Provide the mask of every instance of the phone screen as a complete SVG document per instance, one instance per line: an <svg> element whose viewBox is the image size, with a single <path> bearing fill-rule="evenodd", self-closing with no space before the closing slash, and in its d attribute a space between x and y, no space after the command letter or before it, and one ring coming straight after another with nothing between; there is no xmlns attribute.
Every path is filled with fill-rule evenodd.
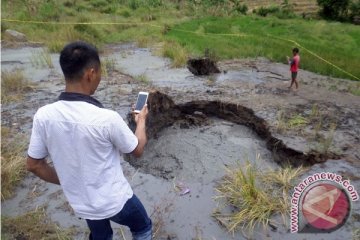
<svg viewBox="0 0 360 240"><path fill-rule="evenodd" d="M137 102L135 107L135 111L136 110L140 111L144 106L147 100L147 95L143 94L139 94L138 97Z"/></svg>

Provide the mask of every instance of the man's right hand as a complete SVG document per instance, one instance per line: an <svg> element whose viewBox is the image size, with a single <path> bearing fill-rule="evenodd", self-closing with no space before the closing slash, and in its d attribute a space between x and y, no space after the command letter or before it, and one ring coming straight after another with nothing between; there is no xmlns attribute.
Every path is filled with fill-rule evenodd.
<svg viewBox="0 0 360 240"><path fill-rule="evenodd" d="M145 104L141 111L139 113L135 113L135 115L134 119L137 125L140 122L138 121L146 120L148 113L148 109L147 104Z"/></svg>
<svg viewBox="0 0 360 240"><path fill-rule="evenodd" d="M135 114L134 119L137 125L136 127L135 134L135 135L138 139L138 144L134 151L131 153L136 157L141 157L142 153L143 154L145 146L147 142L146 129L146 120L148 113L148 109L146 104L139 113L133 113Z"/></svg>

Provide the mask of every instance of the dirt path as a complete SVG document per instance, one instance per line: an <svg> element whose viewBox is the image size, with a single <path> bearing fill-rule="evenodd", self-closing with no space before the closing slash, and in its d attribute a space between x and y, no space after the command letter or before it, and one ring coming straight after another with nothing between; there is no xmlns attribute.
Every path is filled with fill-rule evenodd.
<svg viewBox="0 0 360 240"><path fill-rule="evenodd" d="M138 49L131 45L114 45L107 48L102 59L107 59L114 63L104 77L95 96L108 108L115 110L125 118L136 98L137 92L141 90L158 90L174 101L170 107L164 107L165 101L159 101L161 113L170 113L172 117L165 117L158 131L153 131L144 156L136 162L123 162L123 168L135 192L142 200L158 226L157 239L246 239L239 231L233 237L210 216L218 204L212 199L215 194L214 185L225 173L224 167L248 160L260 166L279 167L275 162L276 158L269 143L268 135L283 142L285 146L300 156L313 156L311 164L319 161L305 175L322 171L336 172L351 180L356 189L360 192L360 107L360 98L347 93L349 88L357 87L356 83L345 80L328 78L304 71L299 72L301 86L298 92L287 91L288 66L263 59L234 60L221 62L219 66L223 73L209 77L195 77L186 69L171 69L169 60L155 56L149 49ZM30 135L32 117L38 107L55 101L64 86L58 66L51 70L45 68L35 69L28 59L34 49L2 49L2 67L6 64L7 68L23 67L32 80L38 83L36 88L27 94L23 102L2 105L2 124L17 129ZM16 196L2 203L2 214L12 216L19 215L36 207L45 205L50 218L64 228L74 226L79 230L74 239L86 239L86 226L84 221L76 218L67 204L60 188L42 181L29 175L18 188ZM259 239L322 239L323 235L291 235L283 225L276 231L257 229L254 238ZM359 227L360 203L355 201L352 207L353 214L344 227L326 236L327 239L350 238L352 230ZM305 123L299 127L294 126L288 127L290 121L301 115L305 119ZM181 183L190 189L190 193L181 196L175 187ZM121 239L119 227L114 225L116 232L116 239ZM258 119L263 125L250 124L251 119ZM323 146L333 133L332 142L328 147ZM248 120L242 118L244 111L250 114ZM222 105L237 106L234 111ZM233 118L245 120L243 122L234 122ZM128 230L124 229L127 239L130 239ZM276 160L281 163L285 155ZM335 157L336 161L323 157ZM53 55L54 63L59 56ZM218 101L218 105L207 104ZM240 114L234 118L230 114ZM179 110L178 116L173 112Z"/></svg>

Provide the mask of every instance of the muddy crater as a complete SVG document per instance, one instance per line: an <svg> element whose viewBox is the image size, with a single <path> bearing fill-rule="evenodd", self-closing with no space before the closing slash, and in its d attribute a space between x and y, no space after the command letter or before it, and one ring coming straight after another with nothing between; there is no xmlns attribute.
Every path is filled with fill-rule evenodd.
<svg viewBox="0 0 360 240"><path fill-rule="evenodd" d="M331 153L322 154L314 151L305 153L290 148L281 140L273 136L266 121L255 114L253 110L237 104L227 102L198 100L176 105L169 96L159 91L152 91L148 98L149 113L147 121L147 133L149 141L146 153L139 160L127 155L127 159L131 165L153 175L167 179L171 179L179 175L180 171L187 170L183 168L193 168L192 171L201 173L201 169L197 169L201 164L191 166L184 164L184 159L196 161L200 159L217 159L223 160L223 166L232 162L224 159L238 159L243 158L256 163L257 155L262 154L261 158L266 160L269 165L274 161L279 165L308 166L324 162L329 159L338 159L342 156ZM128 119L130 127L135 131L135 124L130 113ZM244 136L237 138L232 137L238 131L245 132ZM253 141L244 145L244 137ZM208 172L205 168L202 173Z"/></svg>

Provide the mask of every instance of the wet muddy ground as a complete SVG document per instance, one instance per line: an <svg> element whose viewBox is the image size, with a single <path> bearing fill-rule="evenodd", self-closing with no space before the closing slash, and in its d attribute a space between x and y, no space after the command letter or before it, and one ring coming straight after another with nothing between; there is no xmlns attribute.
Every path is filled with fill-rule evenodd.
<svg viewBox="0 0 360 240"><path fill-rule="evenodd" d="M249 239L240 232L231 235L210 216L219 204L214 200L216 183L226 174L225 168L238 163L252 162L260 168L277 168L289 162L293 165L306 164L310 169L304 176L323 171L334 172L349 178L356 189L360 192L360 97L349 94L347 90L357 86L356 82L326 77L301 70L299 74L300 90L296 92L287 90L289 73L287 65L271 62L264 58L222 61L218 64L222 73L204 77L195 77L185 68L174 69L170 67L170 60L156 56L156 49L141 49L129 44L108 46L102 54L102 60L111 63L95 95L106 107L117 111L126 119L131 105L135 102L138 91L154 91L153 98L149 100L150 112L148 133L150 138L143 157L137 160L129 158L122 163L124 171L135 192L143 202L158 228L157 239ZM52 55L54 68L50 69L45 66L35 66L31 59L41 49L28 47L19 49L2 49L2 69L23 68L29 80L36 83L33 90L27 93L21 102L2 105L2 124L30 135L32 117L38 107L53 102L64 88L63 78L58 63L58 55ZM74 216L64 197L60 187L46 183L29 174L19 187L14 197L2 203L2 215L17 216L39 206L45 206L52 221L65 228L76 226L77 232L73 239L87 239L86 222ZM344 227L330 234L304 235L290 234L285 226L281 226L276 230L257 228L254 234L253 239L350 239L354 228L360 228L360 203L353 202L352 215ZM304 126L279 129L280 124L298 115L305 117L308 121ZM333 133L333 143L324 151L322 144ZM114 225L117 239L121 239L120 226ZM126 238L131 239L128 230L123 226ZM331 126L337 126L332 133ZM190 189L188 193L180 191Z"/></svg>

